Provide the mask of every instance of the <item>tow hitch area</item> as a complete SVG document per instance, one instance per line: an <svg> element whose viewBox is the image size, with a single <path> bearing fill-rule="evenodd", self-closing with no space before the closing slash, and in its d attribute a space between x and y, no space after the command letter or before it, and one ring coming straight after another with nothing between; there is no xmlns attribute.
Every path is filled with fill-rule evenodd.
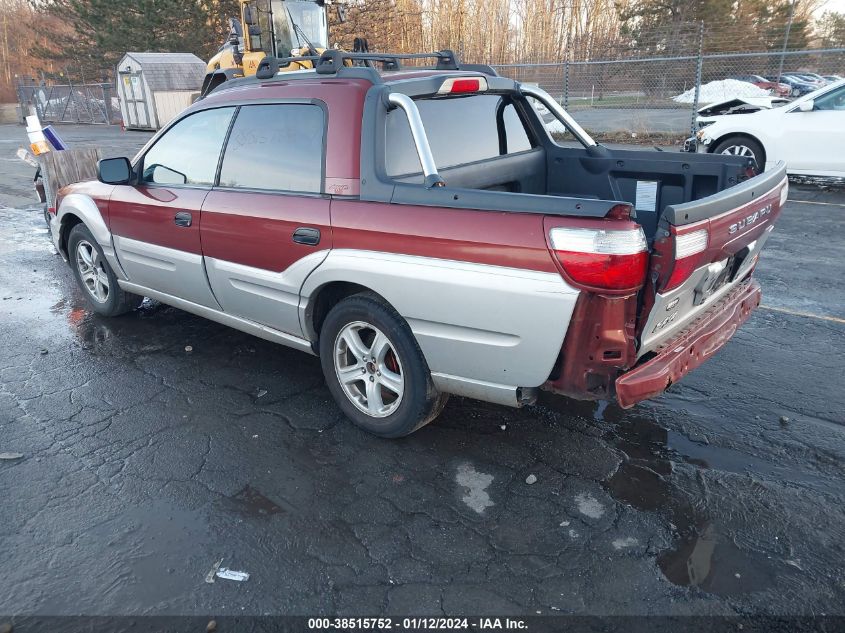
<svg viewBox="0 0 845 633"><path fill-rule="evenodd" d="M624 374L616 380L615 386L618 404L624 408L629 408L638 402L656 396L663 392L672 384L704 362L724 345L760 303L762 294L760 286L755 280L749 280L739 286L695 321L685 330L663 345L654 357Z"/></svg>

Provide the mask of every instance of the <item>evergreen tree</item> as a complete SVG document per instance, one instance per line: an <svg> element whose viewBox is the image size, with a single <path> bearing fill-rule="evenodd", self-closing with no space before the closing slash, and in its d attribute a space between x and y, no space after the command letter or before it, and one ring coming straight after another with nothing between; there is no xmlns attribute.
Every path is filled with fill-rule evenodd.
<svg viewBox="0 0 845 633"><path fill-rule="evenodd" d="M782 48L787 23L793 10L793 0L633 0L627 3L617 5L624 33L630 36L638 50L644 55L688 53L697 49L700 23L704 28L704 53L766 50L773 51ZM809 35L809 18L816 0L795 0L788 46L791 50L807 48Z"/></svg>
<svg viewBox="0 0 845 633"><path fill-rule="evenodd" d="M817 29L821 46L825 48L836 48L845 47L845 13L826 11L817 22Z"/></svg>
<svg viewBox="0 0 845 633"><path fill-rule="evenodd" d="M104 72L109 73L126 52L190 52L206 60L217 50L226 36L226 18L237 15L238 9L237 0L133 0L129 2L116 2L112 0L48 0L38 8L47 13L61 18L65 29L51 38L51 48L39 47L36 52L41 58L61 62L72 76L82 76L99 79ZM73 35L68 37L67 26L72 30Z"/></svg>

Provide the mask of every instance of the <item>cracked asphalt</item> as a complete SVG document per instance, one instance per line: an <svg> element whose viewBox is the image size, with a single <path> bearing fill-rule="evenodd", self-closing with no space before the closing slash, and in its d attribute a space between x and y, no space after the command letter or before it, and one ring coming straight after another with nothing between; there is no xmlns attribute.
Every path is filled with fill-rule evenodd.
<svg viewBox="0 0 845 633"><path fill-rule="evenodd" d="M0 615L276 614L476 614L845 615L845 258L845 191L796 187L757 268L765 303L718 355L659 398L626 411L607 403L586 403L544 395L539 404L519 411L453 397L439 420L409 438L392 442L365 435L343 419L323 383L318 360L150 301L130 315L108 320L89 313L68 268L50 245L43 219L28 199L30 168L10 157L25 138L22 127L0 126L0 405L0 452L22 452L21 459L0 460ZM87 142L131 155L149 136L110 128L62 127L59 132L77 146ZM204 579L221 558L225 567L250 573L248 582Z"/></svg>

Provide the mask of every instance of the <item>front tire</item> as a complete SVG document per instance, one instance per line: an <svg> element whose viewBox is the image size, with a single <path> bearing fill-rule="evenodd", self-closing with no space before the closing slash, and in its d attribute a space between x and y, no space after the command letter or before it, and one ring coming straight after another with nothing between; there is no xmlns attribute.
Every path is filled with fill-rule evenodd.
<svg viewBox="0 0 845 633"><path fill-rule="evenodd" d="M713 154L721 154L741 156L753 159L758 173L760 173L765 170L766 160L765 152L761 144L754 139L744 136L731 136L720 142L713 150Z"/></svg>
<svg viewBox="0 0 845 633"><path fill-rule="evenodd" d="M437 417L445 405L447 396L438 392L434 386L426 361L406 321L390 306L373 293L362 293L346 298L333 307L326 317L320 332L320 355L323 372L331 393L345 415L361 428L380 437L397 438L414 432Z"/></svg>
<svg viewBox="0 0 845 633"><path fill-rule="evenodd" d="M140 305L143 297L126 292L119 286L116 276L105 257L102 249L87 227L80 223L73 227L68 237L68 259L77 282L92 309L100 315L111 317L132 311Z"/></svg>

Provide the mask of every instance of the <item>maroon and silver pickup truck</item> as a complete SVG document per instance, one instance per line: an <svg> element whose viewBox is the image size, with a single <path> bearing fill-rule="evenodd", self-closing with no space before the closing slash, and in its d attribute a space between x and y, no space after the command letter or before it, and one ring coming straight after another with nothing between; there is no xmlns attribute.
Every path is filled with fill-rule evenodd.
<svg viewBox="0 0 845 633"><path fill-rule="evenodd" d="M387 438L407 435L437 417L450 393L511 406L533 403L540 388L580 399L616 399L623 408L657 395L720 349L760 302L761 291L751 274L788 194L784 165L755 176L745 157L609 149L596 143L545 91L497 75L488 66L460 65L450 51L432 54L436 67L403 67L404 56L350 54L329 50L310 71L277 73L279 60L265 58L256 77L230 81L180 114L131 160L120 157L99 162L99 180L63 188L50 232L96 312L110 317L135 309L143 295L275 342L319 356L328 386L344 413L364 429ZM578 143L558 144L538 114L538 103L546 107Z"/></svg>

